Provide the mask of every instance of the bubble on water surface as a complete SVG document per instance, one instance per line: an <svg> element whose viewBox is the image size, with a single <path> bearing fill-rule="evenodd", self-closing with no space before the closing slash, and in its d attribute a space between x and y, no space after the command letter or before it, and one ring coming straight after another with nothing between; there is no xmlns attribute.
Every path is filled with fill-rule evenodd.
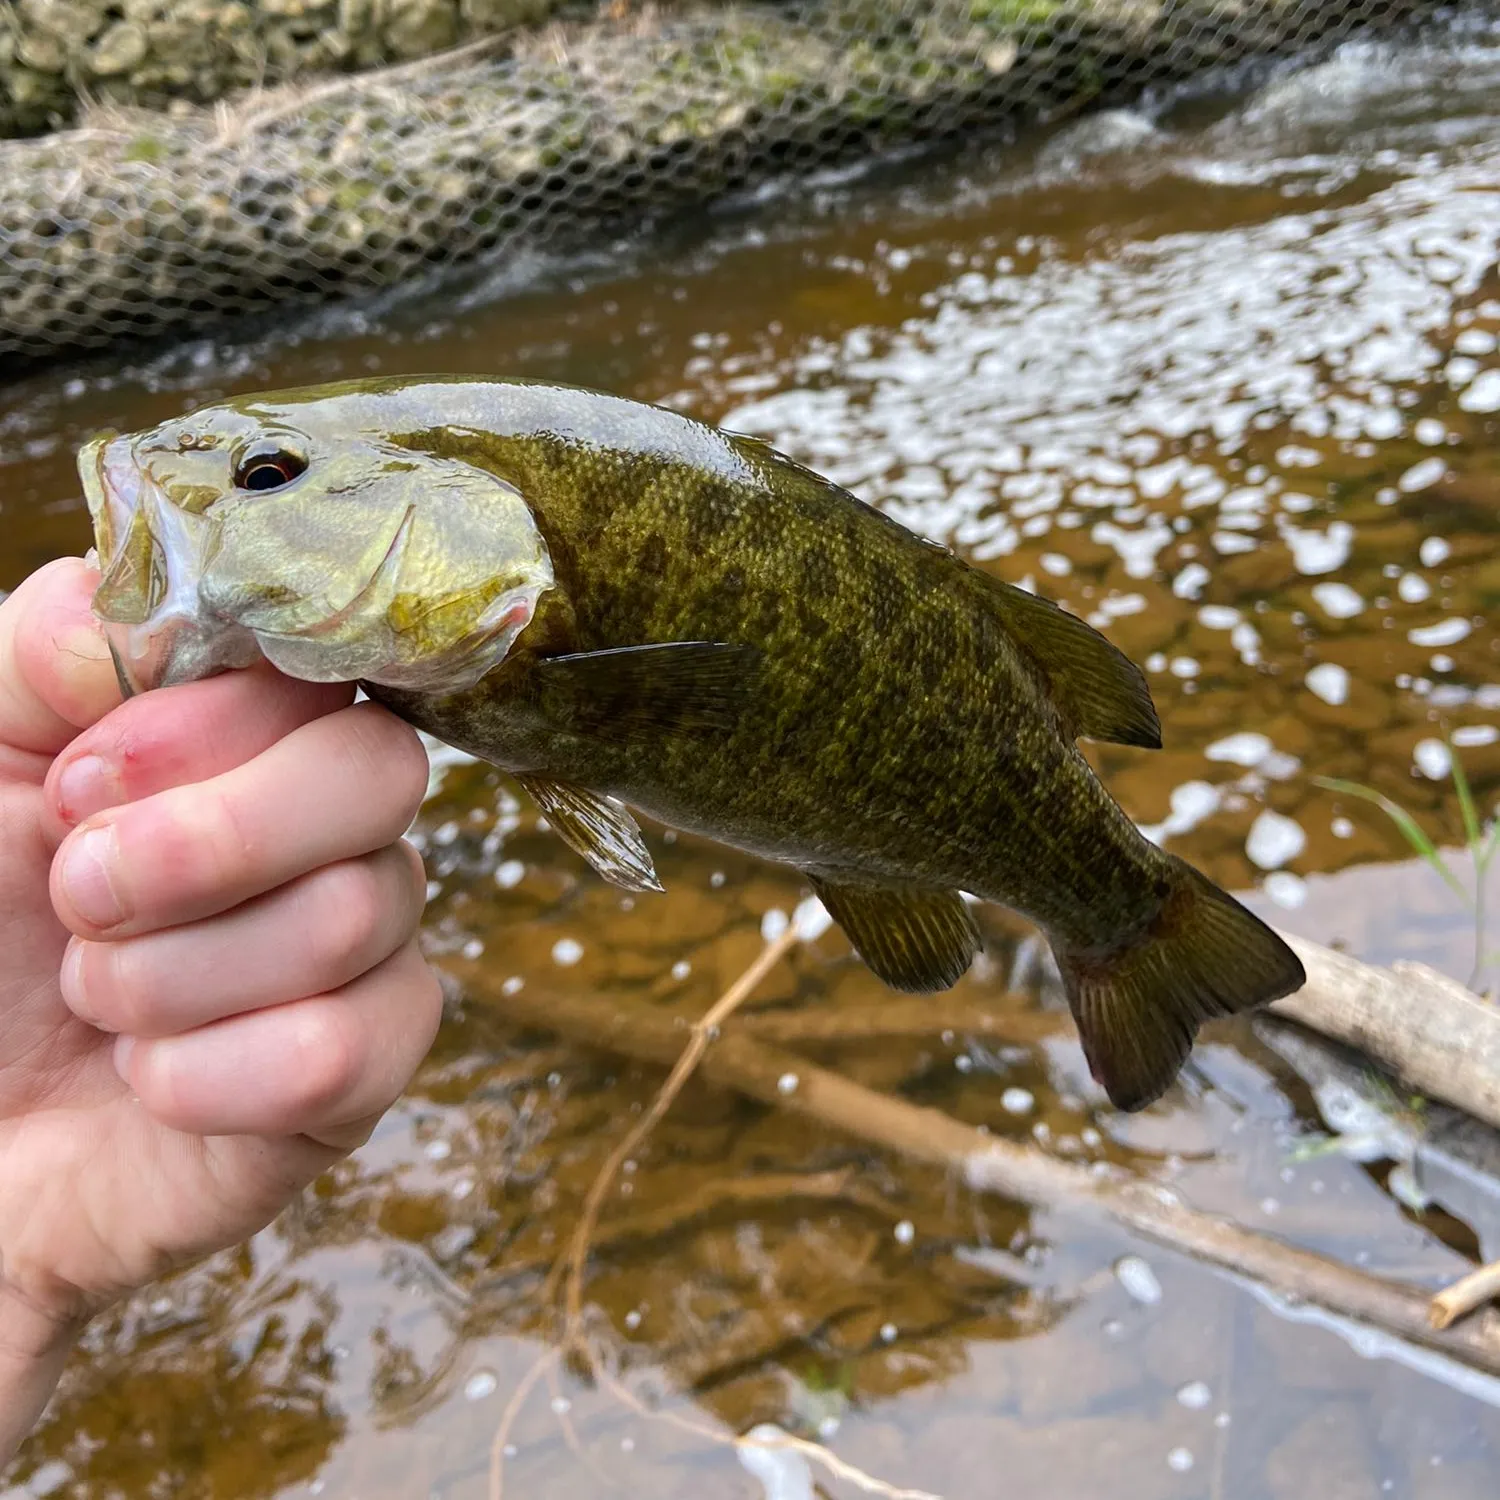
<svg viewBox="0 0 1500 1500"><path fill-rule="evenodd" d="M501 889L512 889L525 878L526 866L522 861L513 859L502 862L496 869L494 875L495 882Z"/></svg>
<svg viewBox="0 0 1500 1500"><path fill-rule="evenodd" d="M1398 595L1404 602L1413 604L1423 602L1430 596L1431 590L1430 585L1419 574L1407 573L1400 578L1397 588Z"/></svg>
<svg viewBox="0 0 1500 1500"><path fill-rule="evenodd" d="M1282 527L1282 535L1292 553L1293 566L1303 575L1315 575L1333 572L1344 566L1348 559L1354 535L1353 527L1348 522L1334 521L1325 532L1299 529L1288 524Z"/></svg>
<svg viewBox="0 0 1500 1500"><path fill-rule="evenodd" d="M1397 485L1400 491L1407 494L1416 493L1430 488L1442 480L1447 472L1446 462L1441 458L1434 456L1421 460L1403 473L1397 481Z"/></svg>
<svg viewBox="0 0 1500 1500"><path fill-rule="evenodd" d="M1424 566L1435 567L1447 559L1451 551L1450 545L1443 537L1431 536L1424 539L1419 547L1419 559Z"/></svg>
<svg viewBox="0 0 1500 1500"><path fill-rule="evenodd" d="M1460 747L1476 747L1494 743L1500 739L1500 729L1491 724L1477 724L1457 727L1451 734L1451 739L1454 745Z"/></svg>
<svg viewBox="0 0 1500 1500"><path fill-rule="evenodd" d="M1136 1302L1145 1306L1153 1306L1159 1304L1162 1298L1162 1287L1152 1267L1141 1256L1127 1255L1118 1260L1114 1267L1115 1274L1125 1292Z"/></svg>
<svg viewBox="0 0 1500 1500"><path fill-rule="evenodd" d="M1432 780L1445 780L1452 768L1452 757L1448 746L1443 741L1433 738L1427 738L1418 742L1413 751L1413 760L1423 775Z"/></svg>
<svg viewBox="0 0 1500 1500"><path fill-rule="evenodd" d="M1459 406L1465 411L1475 413L1491 413L1500 411L1500 369L1491 368L1484 371L1478 375L1458 399Z"/></svg>
<svg viewBox="0 0 1500 1500"><path fill-rule="evenodd" d="M1428 648L1449 646L1459 643L1468 637L1472 630L1472 624L1465 618L1451 617L1428 626L1414 628L1408 631L1408 639L1412 644Z"/></svg>
<svg viewBox="0 0 1500 1500"><path fill-rule="evenodd" d="M1009 1114L1022 1115L1030 1113L1035 1105L1035 1097L1029 1090L1016 1086L1006 1088L1001 1096L1001 1105Z"/></svg>
<svg viewBox="0 0 1500 1500"><path fill-rule="evenodd" d="M1207 1407L1213 1398L1210 1388L1204 1381L1195 1381L1184 1385L1177 1390L1176 1397L1179 1404L1190 1410L1198 1410Z"/></svg>
<svg viewBox="0 0 1500 1500"><path fill-rule="evenodd" d="M577 964L583 956L583 946L574 938L563 938L554 943L551 953L554 962L563 967L569 967Z"/></svg>
<svg viewBox="0 0 1500 1500"><path fill-rule="evenodd" d="M1305 684L1314 695L1331 706L1340 706L1348 700L1350 678L1347 669L1335 663L1321 663L1311 669L1305 676Z"/></svg>
<svg viewBox="0 0 1500 1500"><path fill-rule="evenodd" d="M482 1400L494 1394L498 1387L498 1379L495 1373L486 1368L472 1373L464 1384L464 1396L471 1402Z"/></svg>
<svg viewBox="0 0 1500 1500"><path fill-rule="evenodd" d="M1183 1473L1189 1472L1194 1466L1195 1460L1191 1451L1184 1447L1179 1447L1170 1451L1167 1457L1167 1464L1174 1472Z"/></svg>
<svg viewBox="0 0 1500 1500"><path fill-rule="evenodd" d="M1351 586L1338 582L1325 582L1314 586L1312 593L1319 606L1330 618L1339 620L1353 618L1365 609L1365 600Z"/></svg>
<svg viewBox="0 0 1500 1500"><path fill-rule="evenodd" d="M1258 815L1250 830L1246 840L1246 852L1251 861L1261 870L1274 870L1288 863L1302 853L1306 845L1306 833L1295 820L1267 808Z"/></svg>
<svg viewBox="0 0 1500 1500"><path fill-rule="evenodd" d="M1262 733L1244 731L1226 737L1211 744L1204 751L1205 757L1211 761L1225 762L1248 768L1258 766L1272 751L1272 742Z"/></svg>

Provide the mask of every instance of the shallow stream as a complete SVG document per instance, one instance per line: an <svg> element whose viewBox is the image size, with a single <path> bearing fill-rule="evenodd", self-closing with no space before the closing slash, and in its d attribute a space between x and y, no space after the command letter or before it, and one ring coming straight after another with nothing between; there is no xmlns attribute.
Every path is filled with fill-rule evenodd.
<svg viewBox="0 0 1500 1500"><path fill-rule="evenodd" d="M1319 788L1314 777L1346 777L1399 799L1469 880L1449 740L1486 809L1500 794L1500 30L1474 24L1415 46L1352 45L1320 64L1069 123L1049 134L782 191L587 261L510 263L389 302L129 362L44 372L0 392L0 588L89 539L71 454L95 428L138 426L223 394L380 372L494 372L599 385L763 435L909 524L1088 617L1149 670L1167 747L1091 752L1130 815L1285 928L1381 962L1407 956L1495 990L1500 967L1468 910L1373 807ZM618 1387L543 1379L508 1432L507 1495L791 1498L751 1475L722 1440L764 1421L813 1437L881 1480L958 1499L1491 1500L1500 1474L1500 1386L1283 1308L1231 1280L1077 1219L975 1199L959 1183L695 1083L621 1181L587 1288L591 1332ZM448 1024L413 1090L368 1146L250 1246L149 1292L94 1327L53 1410L0 1497L482 1497L506 1404L555 1331L541 1288L598 1168L661 1074L497 1023L492 1000L517 987L697 1017L803 896L795 876L696 841L648 831L668 895L631 901L593 879L495 772L442 757L418 831L432 876L429 948L454 981ZM1035 941L990 913L991 950L953 999L1016 1020L1017 1042L947 1030L914 1040L841 1043L816 1055L849 1075L1066 1156L1131 1164L1206 1208L1394 1276L1435 1284L1480 1250L1500 1257L1500 1210L1419 1207L1383 1162L1317 1149L1328 1063L1244 1025L1218 1031L1161 1105L1127 1118L1103 1104L1065 1021ZM758 992L757 1005L873 1010L885 995L833 931L797 952ZM1356 1072L1352 1081L1405 1130L1424 1120Z"/></svg>

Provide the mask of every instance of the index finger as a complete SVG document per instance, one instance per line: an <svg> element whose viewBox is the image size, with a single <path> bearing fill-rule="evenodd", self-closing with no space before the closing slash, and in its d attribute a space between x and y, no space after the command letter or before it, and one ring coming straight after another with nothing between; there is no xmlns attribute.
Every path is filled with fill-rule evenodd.
<svg viewBox="0 0 1500 1500"><path fill-rule="evenodd" d="M31 574L0 606L0 745L51 756L59 752L83 728L97 721L121 701L119 686L101 626L90 608L99 573L78 558L63 558Z"/></svg>

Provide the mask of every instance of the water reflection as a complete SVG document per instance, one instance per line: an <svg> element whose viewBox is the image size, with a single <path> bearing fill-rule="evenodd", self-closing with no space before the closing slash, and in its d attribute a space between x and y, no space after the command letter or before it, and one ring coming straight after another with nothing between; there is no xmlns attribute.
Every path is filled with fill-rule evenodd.
<svg viewBox="0 0 1500 1500"><path fill-rule="evenodd" d="M1198 99L1080 122L1033 146L905 167L597 263L504 268L436 301L331 313L298 330L188 347L139 368L41 376L13 389L0 419L0 586L85 536L69 452L96 425L134 425L233 391L378 371L496 371L605 385L766 435L917 527L1098 622L1150 671L1168 748L1091 751L1126 809L1152 833L1294 929L1384 960L1413 956L1463 978L1473 963L1471 920L1377 811L1318 789L1313 776L1349 777L1400 798L1441 844L1461 841L1446 735L1486 805L1500 792L1500 559L1496 515L1500 42L1481 28L1419 50L1354 49L1235 101ZM740 1099L692 1085L611 1197L588 1290L591 1339L639 1411L566 1372L540 1386L511 1432L510 1493L594 1497L616 1484L656 1496L758 1493L730 1450L674 1419L732 1435L764 1420L816 1435L882 1479L968 1500L1003 1492L1259 1500L1307 1493L1473 1500L1492 1494L1500 1420L1488 1402L1324 1329L1296 1324L1223 1280L1074 1218L974 1200L957 1185ZM426 941L451 980L448 1023L412 1095L356 1160L327 1177L245 1255L181 1277L102 1326L13 1481L29 1495L481 1494L505 1406L556 1330L540 1292L604 1156L653 1096L660 1074L499 1024L495 1002L521 991L695 1018L754 956L770 913L794 910L797 880L736 854L651 831L668 897L631 899L596 882L494 774L449 756L418 828L433 885ZM1169 1181L1195 1203L1397 1276L1435 1279L1461 1263L1485 1228L1392 1197L1389 1162L1305 1153L1325 1125L1312 1072L1245 1027L1218 1035L1159 1107L1127 1120L1101 1106L1035 945L1000 913L984 911L990 953L950 998L993 1024L807 1047L849 1075L1057 1153L1129 1164ZM757 995L760 1009L856 1016L888 1001L833 931L794 954Z"/></svg>

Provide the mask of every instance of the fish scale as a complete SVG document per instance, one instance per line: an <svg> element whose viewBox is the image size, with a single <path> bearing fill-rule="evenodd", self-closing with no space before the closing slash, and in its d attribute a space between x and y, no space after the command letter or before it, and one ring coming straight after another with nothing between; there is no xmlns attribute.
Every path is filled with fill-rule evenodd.
<svg viewBox="0 0 1500 1500"><path fill-rule="evenodd" d="M661 888L630 806L659 821L802 869L874 972L898 990L944 989L967 971L981 940L960 892L1012 906L1037 922L1053 946L1091 1067L1116 1105L1139 1109L1172 1082L1202 1021L1274 1000L1303 983L1302 966L1270 929L1190 867L1147 841L1109 795L1074 743L1079 736L1157 746L1161 730L1141 672L1084 622L967 564L757 439L719 431L677 413L589 391L523 382L413 377L243 398L86 449L79 459L107 572L100 596L143 686L240 664L246 636L293 675L350 679L415 726L514 773L557 831L603 875L634 890ZM185 615L154 618L149 576ZM168 524L173 505L198 509L197 529Z"/></svg>

